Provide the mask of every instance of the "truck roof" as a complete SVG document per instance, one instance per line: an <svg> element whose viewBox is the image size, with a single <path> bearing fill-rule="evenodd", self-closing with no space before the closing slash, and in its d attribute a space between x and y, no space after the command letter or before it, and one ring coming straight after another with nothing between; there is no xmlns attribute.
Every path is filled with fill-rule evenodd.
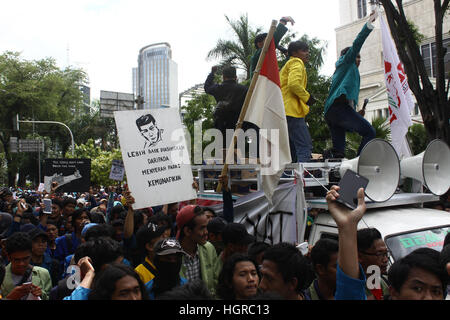
<svg viewBox="0 0 450 320"><path fill-rule="evenodd" d="M434 227L450 225L450 213L446 211L426 208L406 207L390 207L386 208L379 208L367 210L362 219L358 225L358 229L361 229L371 227L378 229L384 238L390 235L413 231L414 230L428 229ZM325 213L320 213L316 218L313 224L335 227L337 226L331 215L327 212Z"/></svg>

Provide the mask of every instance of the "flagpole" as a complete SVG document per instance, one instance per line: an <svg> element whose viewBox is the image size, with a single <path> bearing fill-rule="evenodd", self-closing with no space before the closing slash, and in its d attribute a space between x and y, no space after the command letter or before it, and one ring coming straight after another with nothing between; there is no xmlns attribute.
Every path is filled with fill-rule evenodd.
<svg viewBox="0 0 450 320"><path fill-rule="evenodd" d="M228 164L231 160L229 159L234 159L234 148L237 138L236 134L237 130L241 129L252 95L256 85L257 80L259 76L265 57L267 53L275 31L277 24L277 20L273 20L268 34L265 39L261 54L254 72L253 77L245 98L241 111L233 136L231 143L227 150L225 162L221 174L222 176L227 174L228 168ZM220 181L219 182L216 192L220 193L222 189L222 185Z"/></svg>

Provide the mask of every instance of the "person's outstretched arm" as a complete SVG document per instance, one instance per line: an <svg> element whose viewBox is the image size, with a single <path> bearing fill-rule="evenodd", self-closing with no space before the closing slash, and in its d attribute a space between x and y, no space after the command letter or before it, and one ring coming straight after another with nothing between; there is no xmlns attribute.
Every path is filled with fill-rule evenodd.
<svg viewBox="0 0 450 320"><path fill-rule="evenodd" d="M368 21L364 25L362 29L353 42L353 43L349 50L346 52L344 56L339 59L337 64L343 63L354 63L354 62L362 47L365 41L374 28L373 21L374 23L378 15L376 11L373 11L370 15Z"/></svg>
<svg viewBox="0 0 450 320"><path fill-rule="evenodd" d="M82 280L76 289L72 292L70 296L66 296L63 300L88 300L89 295L91 291L91 287L95 277L95 270L92 265L92 261L89 257L85 256L79 260L77 264L80 269Z"/></svg>
<svg viewBox="0 0 450 320"><path fill-rule="evenodd" d="M216 92L218 86L215 82L214 80L216 72L217 72L218 68L217 66L213 66L211 69L211 72L208 76L204 84L204 89L206 93L214 96Z"/></svg>
<svg viewBox="0 0 450 320"><path fill-rule="evenodd" d="M134 197L131 196L131 192L127 188L125 192L124 191L124 196L126 200L126 203L128 207L128 211L124 222L124 232L123 236L125 240L131 238L134 232L134 211L132 207L132 204L136 202L135 201Z"/></svg>
<svg viewBox="0 0 450 320"><path fill-rule="evenodd" d="M338 227L339 239L338 265L336 277L336 292L335 296L336 300L366 299L365 292L365 275L359 263L357 245L357 227L366 210L363 188L359 189L357 194L358 202L357 209L351 210L335 201L339 198L339 186L332 186L331 190L327 194L326 198L328 205L328 209Z"/></svg>

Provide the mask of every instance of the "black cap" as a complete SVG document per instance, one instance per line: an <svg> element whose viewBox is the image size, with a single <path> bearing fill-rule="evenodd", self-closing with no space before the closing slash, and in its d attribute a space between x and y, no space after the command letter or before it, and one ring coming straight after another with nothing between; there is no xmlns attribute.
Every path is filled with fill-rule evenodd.
<svg viewBox="0 0 450 320"><path fill-rule="evenodd" d="M40 236L44 238L47 242L49 239L49 238L46 232L45 232L41 229L38 227L34 227L34 228L28 231L27 232L31 240L33 240L38 237Z"/></svg>
<svg viewBox="0 0 450 320"><path fill-rule="evenodd" d="M174 238L167 238L159 240L154 246L155 254L158 255L166 255L178 253L187 254L182 248L179 242L179 241Z"/></svg>
<svg viewBox="0 0 450 320"><path fill-rule="evenodd" d="M136 239L137 243L140 247L144 248L146 244L152 241L152 240L161 236L167 228L165 227L160 227L152 223L150 223L146 226L144 226L139 229L136 234Z"/></svg>
<svg viewBox="0 0 450 320"><path fill-rule="evenodd" d="M207 227L208 232L216 234L222 233L222 232L227 224L227 223L223 218L219 217L214 217L208 222Z"/></svg>
<svg viewBox="0 0 450 320"><path fill-rule="evenodd" d="M239 223L228 223L224 228L222 232L222 237L224 244L232 243L235 244L247 244L247 245L252 243L255 241L255 237L249 234L246 229L244 225Z"/></svg>

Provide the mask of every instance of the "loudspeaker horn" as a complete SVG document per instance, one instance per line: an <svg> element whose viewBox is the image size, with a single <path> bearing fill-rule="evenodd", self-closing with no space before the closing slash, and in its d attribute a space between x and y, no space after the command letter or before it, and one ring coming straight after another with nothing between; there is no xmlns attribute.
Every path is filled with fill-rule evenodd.
<svg viewBox="0 0 450 320"><path fill-rule="evenodd" d="M394 194L397 188L400 178L400 167L398 155L392 145L386 141L381 139L374 139L365 145L361 152L359 157L349 160L343 161L340 166L339 171L341 178L345 173L349 169L370 180L365 191L366 196L371 200L377 202L383 202L389 200Z"/></svg>
<svg viewBox="0 0 450 320"><path fill-rule="evenodd" d="M413 157L406 158L400 161L401 173L402 176L412 178L419 181L429 189L434 194L440 196L446 193L450 187L450 150L447 144L441 140L437 139L431 142L427 147L425 151L420 154Z"/></svg>

